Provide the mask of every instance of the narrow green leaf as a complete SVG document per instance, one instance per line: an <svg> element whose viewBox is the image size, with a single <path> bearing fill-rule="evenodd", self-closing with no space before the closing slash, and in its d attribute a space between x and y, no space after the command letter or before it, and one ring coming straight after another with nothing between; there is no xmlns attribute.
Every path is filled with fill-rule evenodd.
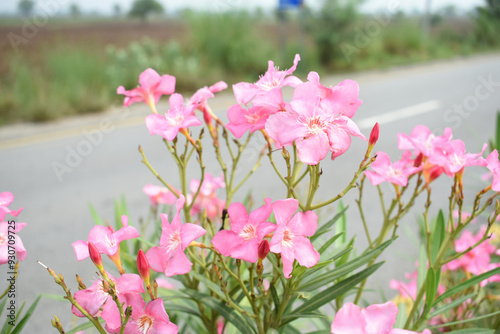
<svg viewBox="0 0 500 334"><path fill-rule="evenodd" d="M310 268L306 272L303 276L303 278L307 277L315 273L319 270L326 266L327 266L348 252L349 252L354 248L350 247L343 250L329 259L325 261L317 263L316 265Z"/></svg>
<svg viewBox="0 0 500 334"><path fill-rule="evenodd" d="M205 285L213 292L223 300L227 299L226 298L226 297L222 290L220 286L212 281L206 277L193 270L192 269L189 273L189 274Z"/></svg>
<svg viewBox="0 0 500 334"><path fill-rule="evenodd" d="M65 332L67 334L74 334L80 331L90 328L95 328L93 323L89 322L91 321L87 321L75 327L70 330ZM98 320L101 324L104 323L104 319L100 318L98 318Z"/></svg>
<svg viewBox="0 0 500 334"><path fill-rule="evenodd" d="M201 314L198 311L186 306L175 304L169 304L165 303L164 306L167 313L171 312L175 315L176 314L183 313L188 314L201 318Z"/></svg>
<svg viewBox="0 0 500 334"><path fill-rule="evenodd" d="M424 282L425 278L427 274L427 265L428 261L426 247L423 245L421 245L420 249L418 265L417 272L417 289L421 288Z"/></svg>
<svg viewBox="0 0 500 334"><path fill-rule="evenodd" d="M93 207L91 203L88 203L89 209L93 220L96 224L101 225L105 225L101 218L99 216L97 212L94 207Z"/></svg>
<svg viewBox="0 0 500 334"><path fill-rule="evenodd" d="M428 318L430 319L438 315L456 307L460 305L466 301L470 298L472 298L478 294L476 293L472 293L465 296L459 298L443 306L438 308L429 314Z"/></svg>
<svg viewBox="0 0 500 334"><path fill-rule="evenodd" d="M294 327L290 325L282 327L281 326L279 333L286 334L301 334L301 332Z"/></svg>
<svg viewBox="0 0 500 334"><path fill-rule="evenodd" d="M434 306L435 305L443 301L447 298L452 296L457 293L479 283L488 278L497 274L500 274L500 267L499 267L484 273L473 277L452 288L451 288L435 300Z"/></svg>
<svg viewBox="0 0 500 334"><path fill-rule="evenodd" d="M437 254L438 254L443 242L445 235L445 222L444 215L442 210L440 210L432 232L430 237L431 239L431 254L429 254L431 261L431 265L433 265L436 259Z"/></svg>
<svg viewBox="0 0 500 334"><path fill-rule="evenodd" d="M330 319L330 317L326 315L321 312L316 311L316 312L303 313L294 315L286 315L281 318L284 320L294 317L293 318L297 317L302 318L317 318Z"/></svg>
<svg viewBox="0 0 500 334"><path fill-rule="evenodd" d="M244 334L254 334L256 333L254 328L241 313L225 305L225 303L219 301L213 297L194 290L188 289L180 290L190 296L193 300L198 301L217 312L228 321L234 325Z"/></svg>
<svg viewBox="0 0 500 334"><path fill-rule="evenodd" d="M495 330L494 329L474 328L470 328L468 329L464 329L448 332L448 334L495 334Z"/></svg>
<svg viewBox="0 0 500 334"><path fill-rule="evenodd" d="M333 237L328 240L319 248L318 252L321 254L331 246L338 238L342 236L343 233L340 233L333 236Z"/></svg>
<svg viewBox="0 0 500 334"><path fill-rule="evenodd" d="M311 237L311 242L313 242L320 236L324 233L328 231L337 221L338 220L343 216L348 208L349 207L345 207L340 210L332 219L319 227L316 232L314 236Z"/></svg>
<svg viewBox="0 0 500 334"><path fill-rule="evenodd" d="M344 255L337 260L335 262L336 266L340 266L346 264L348 260L350 255L350 253L348 253ZM353 247L354 241L355 241L355 237L353 237L349 242L347 245L347 247Z"/></svg>
<svg viewBox="0 0 500 334"><path fill-rule="evenodd" d="M12 333L12 334L16 334L20 333L32 315L41 297L40 295L39 295L32 304L24 315L22 319L18 322L15 328Z"/></svg>
<svg viewBox="0 0 500 334"><path fill-rule="evenodd" d="M394 328L403 328L406 322L407 318L406 308L405 303L399 303L398 308L398 312L395 323Z"/></svg>
<svg viewBox="0 0 500 334"><path fill-rule="evenodd" d="M425 307L428 313L429 312L433 304L437 291L438 286L438 282L436 282L436 276L435 271L432 266L427 271L425 291L426 294Z"/></svg>
<svg viewBox="0 0 500 334"><path fill-rule="evenodd" d="M274 288L274 284L270 284L270 289L269 287L271 294L272 298L275 305L274 309L276 316L277 314L280 303L278 294L275 287Z"/></svg>
<svg viewBox="0 0 500 334"><path fill-rule="evenodd" d="M290 322L298 318L298 315L313 312L336 298L345 294L359 283L375 272L384 262L380 262L369 267L356 274L349 277L327 289L316 294L306 301L296 309L290 313L290 317L282 324Z"/></svg>
<svg viewBox="0 0 500 334"><path fill-rule="evenodd" d="M380 253L392 243L396 238L391 239L386 241L376 248L365 253L343 265L339 266L332 270L320 275L314 277L302 283L298 290L309 291L314 290L327 284L331 282L335 279L353 271L367 263Z"/></svg>
<svg viewBox="0 0 500 334"><path fill-rule="evenodd" d="M471 322L475 322L479 320L484 319L495 316L500 314L500 310L495 312L491 313L473 318L465 319L458 321L457 321L441 324L437 326L430 327L429 329L434 329L443 327L447 327L451 326L458 325ZM454 332L452 333L457 333L455 332ZM475 334L478 332L474 333Z"/></svg>

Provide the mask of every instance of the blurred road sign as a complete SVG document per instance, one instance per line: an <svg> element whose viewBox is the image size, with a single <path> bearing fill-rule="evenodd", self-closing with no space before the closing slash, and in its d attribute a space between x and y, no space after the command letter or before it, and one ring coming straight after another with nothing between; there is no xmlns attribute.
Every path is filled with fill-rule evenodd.
<svg viewBox="0 0 500 334"><path fill-rule="evenodd" d="M304 0L279 0L279 10L283 10L290 9L298 8L303 5Z"/></svg>

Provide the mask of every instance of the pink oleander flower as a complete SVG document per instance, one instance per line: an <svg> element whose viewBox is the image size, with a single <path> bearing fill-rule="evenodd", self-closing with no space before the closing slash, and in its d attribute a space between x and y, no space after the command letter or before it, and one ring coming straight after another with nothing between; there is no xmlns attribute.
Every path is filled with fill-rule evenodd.
<svg viewBox="0 0 500 334"><path fill-rule="evenodd" d="M445 128L444 134L440 136L435 136L425 125L416 125L409 136L398 132L398 148L401 150L414 150L414 154L417 155L421 152L426 158L431 158L436 151L449 150L448 146L452 138L452 132L451 128Z"/></svg>
<svg viewBox="0 0 500 334"><path fill-rule="evenodd" d="M491 187L492 190L497 192L500 191L500 163L498 153L496 149L490 153L486 159L487 164L486 167L493 173L493 177Z"/></svg>
<svg viewBox="0 0 500 334"><path fill-rule="evenodd" d="M146 117L146 125L151 135L157 134L170 141L174 139L180 131L184 130L188 127L202 125L202 123L194 114L194 110L197 105L190 104L184 107L184 100L181 94L176 93L169 97L170 108L164 116L157 114L151 114Z"/></svg>
<svg viewBox="0 0 500 334"><path fill-rule="evenodd" d="M456 173L460 172L464 167L471 166L486 166L487 163L485 159L481 157L488 145L484 143L481 153L473 154L466 154L465 145L462 140L453 140L446 144L446 149L436 150L429 160L430 163L440 166L447 175L452 176Z"/></svg>
<svg viewBox="0 0 500 334"><path fill-rule="evenodd" d="M391 164L388 154L380 151L376 153L377 157L375 161L370 166L372 170L365 171L364 173L372 183L375 186L385 181L395 184L395 185L406 186L408 181L408 177L422 170L422 167L414 167L413 161L411 159L412 153L408 150L403 152L402 159Z"/></svg>
<svg viewBox="0 0 500 334"><path fill-rule="evenodd" d="M155 206L159 204L167 204L172 205L176 202L177 198L171 191L164 187L156 186L151 184L147 184L142 188L144 193L149 196L152 206ZM178 190L177 193L181 193Z"/></svg>
<svg viewBox="0 0 500 334"><path fill-rule="evenodd" d="M337 312L331 326L331 333L336 334L418 334L417 332L406 330L393 328L395 323L398 311L397 307L393 302L389 302L382 304L374 304L362 309L358 306L350 302L343 305L341 309ZM420 334L431 334L430 330L426 329Z"/></svg>
<svg viewBox="0 0 500 334"><path fill-rule="evenodd" d="M11 210L7 207L13 202L14 198L14 196L12 193L8 192L1 192L0 195L0 221L4 220L6 215L9 214L15 217L16 217L20 214L23 209L22 207L17 210L18 211Z"/></svg>
<svg viewBox="0 0 500 334"><path fill-rule="evenodd" d="M203 183L192 207L191 212L192 215L197 215L206 210L207 219L214 220L220 217L225 206L225 201L217 197L216 193L217 189L225 188L225 185L223 176L219 177L213 177L210 173L206 173L204 179ZM190 183L190 193L187 199L189 204L190 203L200 184L200 180L194 179Z"/></svg>
<svg viewBox="0 0 500 334"><path fill-rule="evenodd" d="M207 124L210 124L212 119L212 114L210 109L206 100L214 97L214 93L219 92L227 88L227 83L220 81L209 87L204 87L197 90L190 99L190 104L195 105L198 110L202 111L204 115L204 119Z"/></svg>
<svg viewBox="0 0 500 334"><path fill-rule="evenodd" d="M491 244L488 239L470 251L466 253L459 258L451 261L444 267L451 271L459 269L475 275L479 275L500 266L500 263L491 263L491 255L497 251L497 247ZM473 235L470 231L466 230L462 233L461 237L455 241L455 251L458 253L465 251L477 243L483 236L487 226L483 226L477 234ZM481 282L480 285L484 286L489 282L500 281L500 275L495 275Z"/></svg>
<svg viewBox="0 0 500 334"><path fill-rule="evenodd" d="M268 94L267 93L275 88L280 88L286 86L297 87L302 81L298 78L291 75L295 70L301 57L297 54L294 59L294 64L290 69L283 71L279 71L279 69L274 66L274 62L270 60L268 63L268 69L264 75L255 83L253 84L245 82L241 82L233 85L233 89L236 100L238 104L246 104L252 100L255 96Z"/></svg>
<svg viewBox="0 0 500 334"><path fill-rule="evenodd" d="M257 262L258 258L258 249L259 245L265 236L276 229L276 225L270 222L266 221L272 212L271 198L266 198L264 205L248 214L246 209L243 204L236 202L232 203L228 208L228 212L231 223L231 230L223 230L218 232L213 238L212 243L217 250L224 256L231 256L232 258L239 259L253 263Z"/></svg>
<svg viewBox="0 0 500 334"><path fill-rule="evenodd" d="M275 201L272 206L277 224L276 229L270 243L270 251L274 253L280 253L283 264L283 271L286 278L290 278L293 267L294 260L296 259L300 265L309 268L317 264L320 258L320 254L314 248L308 237L313 236L317 228L317 224L318 216L312 211L300 212L296 213L299 206L298 200L289 198L290 199Z"/></svg>
<svg viewBox="0 0 500 334"><path fill-rule="evenodd" d="M415 270L412 274L405 273L405 278L409 281L407 283L393 279L390 282L390 287L393 289L398 290L400 296L404 298L410 298L415 301L418 291L417 281L418 277L418 270ZM440 284L438 287L438 295L443 294L446 290L445 286Z"/></svg>
<svg viewBox="0 0 500 334"><path fill-rule="evenodd" d="M166 278L160 277L155 279L159 287L167 289L173 289L175 288L173 284L169 282Z"/></svg>
<svg viewBox="0 0 500 334"><path fill-rule="evenodd" d="M124 333L127 334L134 334L138 333L143 334L174 334L178 333L178 327L170 321L169 317L165 310L163 299L159 298L150 301L146 306L143 298L134 298L134 300L130 302L134 310L130 319L125 328Z"/></svg>
<svg viewBox="0 0 500 334"><path fill-rule="evenodd" d="M255 97L252 102L252 106L247 109L238 104L236 104L230 107L227 112L229 122L226 126L232 133L235 137L240 138L246 131L250 130L251 133L265 128L265 124L270 115L283 111L289 110L289 104L283 101L282 92L280 88L275 88L265 95Z"/></svg>
<svg viewBox="0 0 500 334"><path fill-rule="evenodd" d="M9 262L9 255L14 255L9 252L9 239L10 240L15 242L10 245L10 247L14 247L15 251L17 255L16 260L22 261L27 257L27 252L22 242L21 238L17 235L28 223L19 223L12 221L10 222L0 222L0 265L4 264Z"/></svg>
<svg viewBox="0 0 500 334"><path fill-rule="evenodd" d="M361 102L357 99L358 85L353 81L345 81L330 89L322 87L330 92L327 96L323 89L310 82L299 85L295 90L293 98L290 104L290 111L277 113L269 117L264 127L271 138L275 141L278 148L296 143L298 152L299 160L310 165L316 165L331 151L331 158L334 159L347 151L351 142L351 135L367 140L360 131L355 123L350 119ZM314 74L310 75L311 79L315 78ZM355 95L357 100L352 103Z"/></svg>
<svg viewBox="0 0 500 334"><path fill-rule="evenodd" d="M135 238L140 236L139 232L133 227L128 225L128 217L124 215L120 218L123 225L118 231L114 232L111 227L106 227L101 225L97 225L92 228L89 234L88 241L91 241L97 248L100 254L105 254L109 256L115 255L119 249L119 245L122 241ZM83 240L79 240L72 243L73 248L75 252L78 262L88 257L89 257L88 242Z"/></svg>
<svg viewBox="0 0 500 334"><path fill-rule="evenodd" d="M190 243L206 233L205 229L197 225L189 223L182 224L180 218L180 212L184 206L185 202L185 198L182 194L176 203L177 211L173 219L171 225L168 221L168 215L164 214L160 214L162 222L162 233L159 246L150 248L146 255L152 270L159 272L164 272L166 276L182 275L188 273L191 269L192 263L188 258L184 252Z"/></svg>
<svg viewBox="0 0 500 334"><path fill-rule="evenodd" d="M124 106L127 107L132 104L138 102L144 102L154 108L162 95L169 95L174 93L176 80L175 77L168 75L163 75L161 76L154 70L150 68L140 74L139 79L140 87L131 90L127 90L122 86L118 87L117 94L122 94L126 96L124 100Z"/></svg>
<svg viewBox="0 0 500 334"><path fill-rule="evenodd" d="M75 292L74 297L80 306L92 316L96 316L100 315L106 322L106 327L110 332L120 328L120 317L118 308L116 304L113 300L110 294L108 294L103 286L103 280L97 280L88 288ZM142 299L140 294L144 292L143 281L139 275L135 274L124 274L117 278L108 273L108 277L115 285L116 293L120 302L125 303L124 307L127 307L127 295L135 295ZM86 317L73 305L71 310L77 317ZM100 311L102 307L102 313Z"/></svg>

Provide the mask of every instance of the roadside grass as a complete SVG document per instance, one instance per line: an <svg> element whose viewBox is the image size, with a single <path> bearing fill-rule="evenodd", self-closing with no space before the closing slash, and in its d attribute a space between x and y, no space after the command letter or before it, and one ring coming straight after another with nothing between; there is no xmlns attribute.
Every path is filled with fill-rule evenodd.
<svg viewBox="0 0 500 334"><path fill-rule="evenodd" d="M297 69L298 76L306 77L306 73L301 73L301 68L307 68L324 73L329 71L342 72L394 66L491 50L493 46L477 43L473 34L473 27L444 24L433 30L428 39L422 39L419 22L415 20L398 20L385 27L365 46L359 48L350 58L338 51L328 66L323 63L321 53L311 32L301 37L289 36L285 49L281 50L277 38L280 26L244 13L208 14L207 13L186 13L184 19L189 24L189 33L184 37L163 42L152 38L131 41L125 46L103 45L95 42L71 41L71 36L65 36L64 43L51 43L36 51L11 55L2 61L7 64L7 69L0 77L0 125L21 121L30 122L50 121L61 117L102 111L111 105L122 103L124 97L116 95L116 88L121 85L130 90L138 85L138 75L150 66L162 74L167 73L177 77L176 92L192 94L197 88L224 80L230 85L240 81L255 81L266 71L269 59L275 60L275 65L285 69L291 67L294 54L300 52L302 59ZM353 43L352 34L348 32L337 32L343 36L351 36L344 42ZM298 31L297 22L287 22L291 30Z"/></svg>

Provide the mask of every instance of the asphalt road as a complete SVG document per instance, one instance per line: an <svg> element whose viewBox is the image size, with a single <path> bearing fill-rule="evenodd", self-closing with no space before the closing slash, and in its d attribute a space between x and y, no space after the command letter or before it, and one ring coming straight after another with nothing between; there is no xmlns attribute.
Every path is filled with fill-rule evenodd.
<svg viewBox="0 0 500 334"><path fill-rule="evenodd" d="M155 183L155 178L141 162L137 147L141 145L155 168L175 185L176 165L157 136L150 136L143 122L146 110L142 105L128 109L118 108L103 114L67 120L39 126L31 125L19 125L0 128L0 191L11 191L16 197L10 209L25 208L17 221L29 223L19 234L28 252L28 258L21 263L20 276L16 283L17 301L18 306L24 300L32 301L38 293L61 294L62 290L36 261L39 260L64 276L76 291L74 276L78 272L87 282L96 271L89 261L77 262L70 243L80 239L86 239L93 224L88 208L88 202L92 204L103 217L113 220L113 200L123 195L128 203L132 224L147 213L150 199L140 190L146 183ZM360 98L364 101L354 119L367 137L374 122L380 121L380 139L375 149L391 153L394 160L399 158L396 137L397 132L409 133L416 124L424 124L438 134L446 127L452 127L456 138L463 139L469 152L479 152L482 144L493 137L495 114L500 108L500 54L494 54L416 65L408 67L322 78L322 83L326 85L334 84L346 78L357 80L360 85ZM318 198L325 198L342 190L364 153L366 143L354 137L351 149L335 161L322 164L324 172ZM403 278L404 273L413 271L418 248L404 234L386 254L387 261L373 280L373 287L381 286L387 292L390 278ZM69 304L48 299L42 299L25 333L55 333L49 322L53 315L58 315L67 330L74 321L69 310ZM262 165L249 182L254 198L259 199L265 194L275 200L283 198L285 191L276 180L268 162L265 158ZM357 244L362 249L367 243L356 215L354 199L358 192L354 191L343 200L351 206L349 224L350 234L358 233ZM221 114L235 101L231 94L217 96L212 107ZM372 224L370 228L374 231L378 229L376 201L365 197ZM216 175L221 174L211 152L206 152L207 171ZM471 186L480 186L479 176L483 170L478 168L465 182ZM406 216L404 223L414 227L417 219L416 212ZM444 179L436 184L446 194L450 185L449 180ZM5 268L0 266L2 272L0 288L7 286ZM56 172L54 168L59 163L69 167L64 173ZM236 200L241 199L249 187L237 193ZM437 195L433 202L437 204L446 197ZM71 155L78 150L85 153L79 158ZM244 165L250 165L253 158L249 156ZM197 168L193 167L194 176L198 177ZM373 293L373 300L377 300L379 294ZM281 157L278 151L276 161Z"/></svg>

